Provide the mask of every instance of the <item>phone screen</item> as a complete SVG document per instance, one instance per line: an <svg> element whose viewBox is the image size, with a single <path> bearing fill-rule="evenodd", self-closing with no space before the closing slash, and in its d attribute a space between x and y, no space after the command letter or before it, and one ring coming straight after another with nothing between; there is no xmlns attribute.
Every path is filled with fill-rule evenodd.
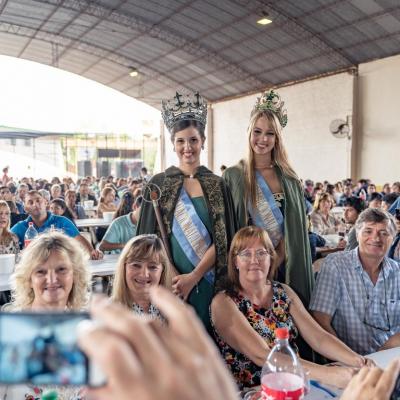
<svg viewBox="0 0 400 400"><path fill-rule="evenodd" d="M88 313L0 313L0 382L8 384L31 383L37 385L86 385L89 379L88 360L84 353L77 347L77 326L81 321L89 318Z"/></svg>

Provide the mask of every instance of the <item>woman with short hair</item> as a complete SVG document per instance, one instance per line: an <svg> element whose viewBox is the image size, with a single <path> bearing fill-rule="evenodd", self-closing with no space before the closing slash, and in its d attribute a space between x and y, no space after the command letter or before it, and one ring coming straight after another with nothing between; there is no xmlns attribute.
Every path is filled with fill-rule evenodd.
<svg viewBox="0 0 400 400"><path fill-rule="evenodd" d="M275 329L286 327L290 335L289 342L297 353L296 339L300 333L311 348L329 359L338 361L350 367L360 368L368 361L354 352L338 339L323 329L310 315L294 291L287 285L274 281L276 253L266 231L259 227L252 226L243 228L237 232L232 242L228 260L228 277L225 290L215 296L211 305L211 314L215 340L239 387L252 387L260 384L261 369L275 341ZM310 378L339 387L344 388L354 372L351 368L334 366L322 366L301 359L302 364L310 372Z"/></svg>

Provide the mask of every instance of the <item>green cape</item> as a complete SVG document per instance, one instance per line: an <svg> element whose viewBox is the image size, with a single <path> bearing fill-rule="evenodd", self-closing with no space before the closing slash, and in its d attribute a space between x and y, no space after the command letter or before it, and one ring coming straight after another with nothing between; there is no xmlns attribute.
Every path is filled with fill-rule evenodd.
<svg viewBox="0 0 400 400"><path fill-rule="evenodd" d="M211 233L213 242L216 248L215 279L215 289L220 290L227 274L227 256L233 236L237 229L237 225L233 205L231 194L223 179L214 174L204 166L199 166L194 176L200 182L208 209L213 228ZM164 225L168 236L171 236L174 212L184 180L184 174L176 167L170 167L163 173L157 174L150 180L149 184L156 184L161 190L161 196L159 200L159 205L163 218ZM161 236L157 223L153 206L149 201L150 191L144 189L144 199L148 201L143 201L137 228L137 235L147 233L155 233Z"/></svg>
<svg viewBox="0 0 400 400"><path fill-rule="evenodd" d="M286 284L293 288L307 307L309 303L314 284L314 279L312 268L311 252L310 247L307 228L307 222L303 192L299 181L283 174L280 168L276 166L275 170L280 181L285 196L284 221L285 252L286 256L285 264L286 270ZM248 217L246 203L244 165L241 161L240 163L225 170L223 177L230 188L232 194L236 216L240 228L248 225Z"/></svg>

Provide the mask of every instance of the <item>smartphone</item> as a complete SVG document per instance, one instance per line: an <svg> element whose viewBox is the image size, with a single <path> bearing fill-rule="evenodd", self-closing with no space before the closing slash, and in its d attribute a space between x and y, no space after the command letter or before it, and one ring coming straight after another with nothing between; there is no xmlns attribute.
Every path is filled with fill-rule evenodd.
<svg viewBox="0 0 400 400"><path fill-rule="evenodd" d="M87 357L79 348L77 344L77 327L80 322L90 318L89 313L31 313L22 312L18 313L0 313L0 384L18 384L25 383L37 385L98 385L101 380L98 376L96 369L92 367Z"/></svg>

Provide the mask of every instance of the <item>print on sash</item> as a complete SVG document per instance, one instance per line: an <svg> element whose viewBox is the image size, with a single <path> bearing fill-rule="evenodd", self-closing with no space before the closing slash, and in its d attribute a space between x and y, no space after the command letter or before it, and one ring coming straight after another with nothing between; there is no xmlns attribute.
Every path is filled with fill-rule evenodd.
<svg viewBox="0 0 400 400"><path fill-rule="evenodd" d="M207 229L196 212L193 204L185 189L184 190L183 186L175 209L173 222L172 231L178 242L181 248L193 266L193 270L196 267L212 243L211 238ZM203 276L210 284L214 284L214 271L210 270Z"/></svg>
<svg viewBox="0 0 400 400"><path fill-rule="evenodd" d="M259 172L256 172L257 190L257 194L256 209L254 210L249 201L248 209L254 224L262 228L267 231L275 248L277 246L283 237L284 227L284 223L283 216L276 202L270 189L262 176Z"/></svg>

